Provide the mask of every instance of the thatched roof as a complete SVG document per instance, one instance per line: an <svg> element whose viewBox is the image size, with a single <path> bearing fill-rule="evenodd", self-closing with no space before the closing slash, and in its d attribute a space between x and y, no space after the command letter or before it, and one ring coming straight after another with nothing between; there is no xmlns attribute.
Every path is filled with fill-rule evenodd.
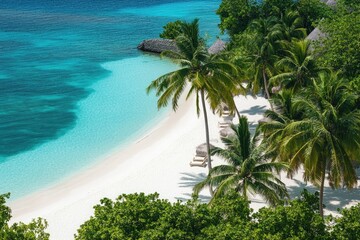
<svg viewBox="0 0 360 240"><path fill-rule="evenodd" d="M216 54L224 50L225 50L226 44L225 42L219 39L208 49L208 52L211 54Z"/></svg>
<svg viewBox="0 0 360 240"><path fill-rule="evenodd" d="M207 156L207 145L208 144L204 143L196 147L196 154L197 156L201 156L203 157ZM214 148L214 147L211 143L210 145L210 149Z"/></svg>
<svg viewBox="0 0 360 240"><path fill-rule="evenodd" d="M321 32L321 30L320 29L316 27L306 38L306 39L313 41L320 40L318 39L326 37L325 33Z"/></svg>
<svg viewBox="0 0 360 240"><path fill-rule="evenodd" d="M332 7L335 6L336 6L336 1L334 0L328 0L326 3L327 5Z"/></svg>
<svg viewBox="0 0 360 240"><path fill-rule="evenodd" d="M178 51L178 49L174 40L166 39L147 39L149 40L145 40L140 43L137 48L141 50L156 53L160 53L164 51L170 50L171 51Z"/></svg>

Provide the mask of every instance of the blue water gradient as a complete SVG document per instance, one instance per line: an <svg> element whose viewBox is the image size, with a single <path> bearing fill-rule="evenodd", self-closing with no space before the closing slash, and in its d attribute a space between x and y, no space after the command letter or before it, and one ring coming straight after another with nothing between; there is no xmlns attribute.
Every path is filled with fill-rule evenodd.
<svg viewBox="0 0 360 240"><path fill-rule="evenodd" d="M221 0L199 1L189 1L153 0L149 1L109 0L76 1L68 0L39 0L35 1L19 0L1 0L0 5L0 178L0 193L10 191L14 199L55 183L90 165L113 150L129 143L153 125L162 115L156 109L156 97L145 95L145 87L156 77L175 69L175 65L156 56L147 55L136 50L137 44L144 39L157 37L166 23L177 19L190 20L199 17L202 34L209 33L211 42L218 34L217 25L219 21L215 12Z"/></svg>

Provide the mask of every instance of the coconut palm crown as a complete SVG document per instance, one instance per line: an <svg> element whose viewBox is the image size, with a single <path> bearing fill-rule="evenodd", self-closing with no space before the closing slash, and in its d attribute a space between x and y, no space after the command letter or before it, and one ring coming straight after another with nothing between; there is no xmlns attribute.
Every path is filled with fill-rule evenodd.
<svg viewBox="0 0 360 240"><path fill-rule="evenodd" d="M227 193L234 190L241 194L244 198L248 199L249 194L259 194L268 202L273 205L280 202L283 198L288 197L286 187L276 175L279 171L287 169L287 164L276 162L268 162L264 152L264 148L256 143L256 135L251 140L247 118L242 116L239 120L239 125L232 127L236 135L222 138L222 140L226 147L225 149L216 147L212 150L212 154L221 157L227 164L216 166L211 170L207 178L203 181L194 186L194 194L198 194L202 189L208 186L215 188L214 197L213 199L222 196Z"/></svg>

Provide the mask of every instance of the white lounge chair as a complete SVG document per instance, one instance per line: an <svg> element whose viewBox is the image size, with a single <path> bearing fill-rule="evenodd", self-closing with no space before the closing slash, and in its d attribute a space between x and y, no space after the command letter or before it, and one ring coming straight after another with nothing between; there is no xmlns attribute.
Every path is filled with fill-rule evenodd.
<svg viewBox="0 0 360 240"><path fill-rule="evenodd" d="M218 125L221 129L222 128L230 127L232 123L232 121L226 120L220 122L219 120Z"/></svg>
<svg viewBox="0 0 360 240"><path fill-rule="evenodd" d="M206 167L207 165L207 157L205 156L200 156L196 155L192 160L191 162L190 160L190 166L195 166Z"/></svg>

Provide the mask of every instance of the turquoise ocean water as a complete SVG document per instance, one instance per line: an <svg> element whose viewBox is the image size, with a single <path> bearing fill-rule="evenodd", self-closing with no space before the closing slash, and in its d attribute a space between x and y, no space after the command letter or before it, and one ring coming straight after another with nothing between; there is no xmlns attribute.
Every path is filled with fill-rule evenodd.
<svg viewBox="0 0 360 240"><path fill-rule="evenodd" d="M146 86L157 77L176 68L174 64L157 56L142 53L136 50L137 44L144 39L157 37L166 23L177 19L190 20L196 17L200 18L201 33L210 35L209 42L214 41L219 32L217 28L218 18L215 13L220 0L200 1L176 1L152 0L148 1L110 0L75 1L67 0L39 0L35 1L17 0L1 0L0 5L0 174L0 193L11 192L13 200L54 184L93 164L114 150L129 144L157 123L167 109L158 112L156 106L156 97L145 93Z"/></svg>

